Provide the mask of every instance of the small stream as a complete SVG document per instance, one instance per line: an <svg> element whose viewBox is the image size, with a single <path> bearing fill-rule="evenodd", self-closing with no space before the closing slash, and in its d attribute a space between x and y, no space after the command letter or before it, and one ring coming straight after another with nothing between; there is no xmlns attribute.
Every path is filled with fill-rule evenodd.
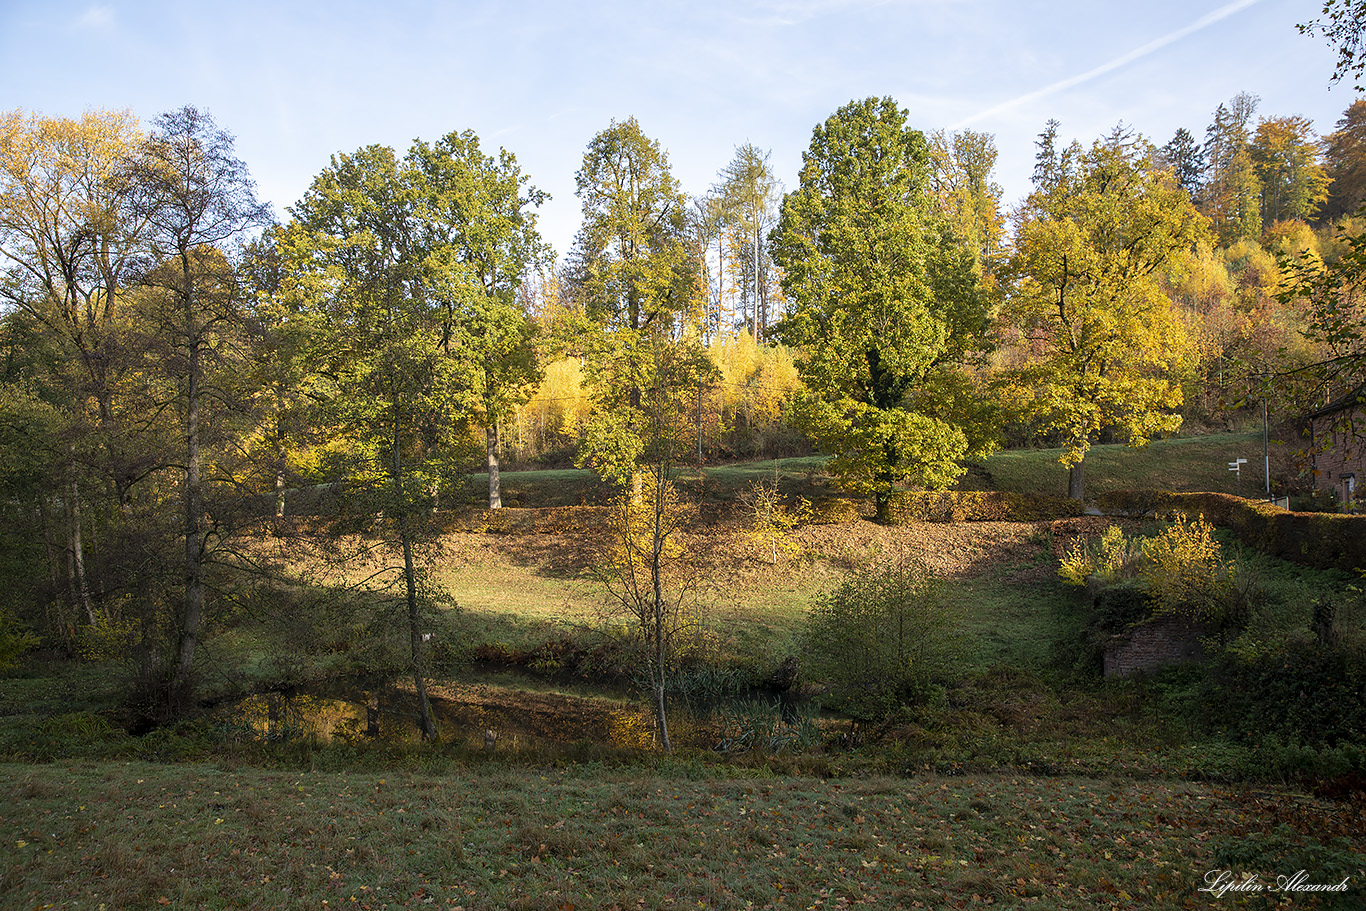
<svg viewBox="0 0 1366 911"><path fill-rule="evenodd" d="M433 684L428 693L442 741L474 749L504 752L551 751L582 742L648 750L655 745L655 719L645 704L609 698L573 696L481 682ZM323 742L375 740L394 742L420 741L416 695L411 690L393 684L375 688L339 683L284 692L261 692L215 710L212 717L237 737L279 741L311 739ZM756 748L776 750L795 745L815 735L815 725L790 704L769 696L750 696L734 699L699 716L682 708L670 712L671 738L675 744L741 752Z"/></svg>

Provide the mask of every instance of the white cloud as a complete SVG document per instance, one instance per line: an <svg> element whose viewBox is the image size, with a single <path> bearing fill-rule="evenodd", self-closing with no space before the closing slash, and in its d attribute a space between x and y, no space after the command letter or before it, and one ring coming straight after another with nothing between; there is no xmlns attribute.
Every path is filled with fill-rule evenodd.
<svg viewBox="0 0 1366 911"><path fill-rule="evenodd" d="M75 26L80 29L97 30L106 30L112 28L115 22L115 13L112 7L103 5L95 5L86 9L76 21Z"/></svg>

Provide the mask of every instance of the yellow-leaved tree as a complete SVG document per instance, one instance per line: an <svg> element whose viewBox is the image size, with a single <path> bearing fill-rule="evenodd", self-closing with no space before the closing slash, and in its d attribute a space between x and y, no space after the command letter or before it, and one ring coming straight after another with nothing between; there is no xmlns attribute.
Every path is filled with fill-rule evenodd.
<svg viewBox="0 0 1366 911"><path fill-rule="evenodd" d="M1026 412L1038 428L1062 436L1062 463L1069 468L1068 496L1083 498L1085 453L1103 430L1116 432L1134 446L1144 446L1154 434L1177 430L1182 393L1179 378L1194 351L1158 279L1169 262L1207 238L1209 222L1196 211L1170 171L1157 167L1150 146L1119 135L1085 150L1074 144L1045 168L1042 181L1020 210L1015 242L1005 273L1008 296L1004 312L1010 327L1019 333L1021 363L1009 372Z"/></svg>

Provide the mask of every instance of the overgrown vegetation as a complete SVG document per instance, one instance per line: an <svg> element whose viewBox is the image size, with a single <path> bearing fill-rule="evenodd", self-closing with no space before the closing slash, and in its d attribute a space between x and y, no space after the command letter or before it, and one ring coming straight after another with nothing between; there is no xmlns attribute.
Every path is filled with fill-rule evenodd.
<svg viewBox="0 0 1366 911"><path fill-rule="evenodd" d="M923 563L909 558L886 568L848 577L838 587L816 599L802 629L800 645L811 678L826 685L831 707L859 720L881 720L899 705L917 704L930 698L932 687L946 680L956 655L952 618L944 602L941 583Z"/></svg>

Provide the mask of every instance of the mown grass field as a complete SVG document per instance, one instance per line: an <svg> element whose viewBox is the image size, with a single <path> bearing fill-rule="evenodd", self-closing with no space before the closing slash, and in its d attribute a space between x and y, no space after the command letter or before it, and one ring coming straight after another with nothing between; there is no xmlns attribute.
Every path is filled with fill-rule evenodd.
<svg viewBox="0 0 1366 911"><path fill-rule="evenodd" d="M436 908L495 909L1040 907L1045 909L1271 907L1197 891L1211 871L1225 869L1233 857L1254 858L1265 882L1308 866L1314 883L1334 883L1360 874L1344 832L1361 823L1318 801L1283 802L1208 784L1009 774L913 777L879 775L833 781L801 776L753 777L702 771L677 760L624 769L585 764L566 767L522 767L476 762L436 775L399 769L391 772L289 771L160 764L0 766L7 797L3 824L8 856L0 886L7 907L58 908ZM1294 825L1318 825L1327 845L1305 842L1292 857L1272 857Z"/></svg>
<svg viewBox="0 0 1366 911"><path fill-rule="evenodd" d="M1213 491L1255 498L1264 493L1263 439L1260 432L1215 434L1156 440L1140 449L1114 444L1092 446L1085 461L1088 496L1115 490L1161 489L1181 492ZM989 473L993 489L1066 496L1068 471L1058 461L1060 449L1021 449L996 452L979 464ZM1271 453L1273 475L1285 466L1289 451L1283 442L1272 442ZM1229 464L1239 458L1248 459L1240 474L1229 470Z"/></svg>

